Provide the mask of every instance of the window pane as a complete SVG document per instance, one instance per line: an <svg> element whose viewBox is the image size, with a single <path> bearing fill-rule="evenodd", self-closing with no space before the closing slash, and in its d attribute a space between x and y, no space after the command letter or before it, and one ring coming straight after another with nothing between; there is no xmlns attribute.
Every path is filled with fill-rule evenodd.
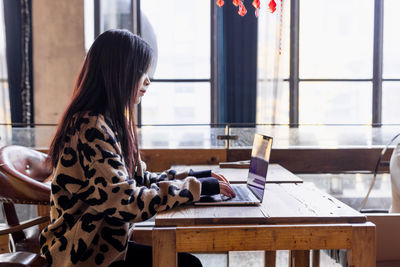
<svg viewBox="0 0 400 267"><path fill-rule="evenodd" d="M278 83L276 87L274 87L274 82L270 81L259 81L258 84L257 99L256 122L260 124L289 124L289 82L284 82Z"/></svg>
<svg viewBox="0 0 400 267"><path fill-rule="evenodd" d="M0 123L11 123L10 108L9 96L8 79L7 67L6 52L6 43L4 13L3 4L0 4ZM0 136L6 136L3 131Z"/></svg>
<svg viewBox="0 0 400 267"><path fill-rule="evenodd" d="M383 82L382 95L382 123L387 124L391 123L398 124L400 123L400 107L399 103L400 95L400 82Z"/></svg>
<svg viewBox="0 0 400 267"><path fill-rule="evenodd" d="M370 124L372 121L372 82L301 82L299 90L299 117L300 123L311 124L315 124L319 123L326 124Z"/></svg>
<svg viewBox="0 0 400 267"><path fill-rule="evenodd" d="M196 124L202 123L206 124L210 124L210 83L206 82L198 83L172 83L152 82L148 91L142 100L142 124L179 124L183 123Z"/></svg>
<svg viewBox="0 0 400 267"><path fill-rule="evenodd" d="M398 13L400 9L400 1L396 0L385 0L384 3L384 49L383 74L384 78L400 78L400 52L399 48L400 42L399 26L400 22L400 17Z"/></svg>
<svg viewBox="0 0 400 267"><path fill-rule="evenodd" d="M276 12L272 14L268 11L268 7L266 4L262 4L259 12L258 23L258 79L269 79L278 77L284 79L289 77L289 66L290 44L290 1L284 1L282 27L281 29L280 17L280 6L278 6ZM281 41L281 55L279 55L279 44Z"/></svg>
<svg viewBox="0 0 400 267"><path fill-rule="evenodd" d="M199 1L175 0L164 1L156 0L145 0L140 2L141 4L142 15L146 16L154 31L157 38L158 48L158 59L157 67L154 78L166 78L170 79L187 78L203 78L207 79L210 78L210 48L211 44L210 37L210 1L203 0Z"/></svg>
<svg viewBox="0 0 400 267"><path fill-rule="evenodd" d="M101 0L100 5L102 22L101 29L102 32L106 31L110 29L126 29L132 31L132 27L131 4L131 0Z"/></svg>
<svg viewBox="0 0 400 267"><path fill-rule="evenodd" d="M94 40L94 34L95 36L94 29L94 2L91 0L84 0L84 22L85 42L85 51L87 52L92 44Z"/></svg>
<svg viewBox="0 0 400 267"><path fill-rule="evenodd" d="M374 5L374 0L300 0L300 78L372 78L373 33Z"/></svg>

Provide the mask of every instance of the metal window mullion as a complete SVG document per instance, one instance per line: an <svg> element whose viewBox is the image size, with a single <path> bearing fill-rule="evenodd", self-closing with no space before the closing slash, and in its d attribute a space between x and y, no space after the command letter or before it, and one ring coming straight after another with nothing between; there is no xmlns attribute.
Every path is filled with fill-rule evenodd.
<svg viewBox="0 0 400 267"><path fill-rule="evenodd" d="M210 96L211 104L210 102L211 110L211 114L210 123L218 123L218 103L219 95L218 82L217 69L218 65L217 60L217 46L218 42L217 31L217 9L216 11L217 6L214 4L214 0L210 0L211 12L211 17L210 26L211 24L210 49L211 52L210 57L211 70L210 77Z"/></svg>
<svg viewBox="0 0 400 267"><path fill-rule="evenodd" d="M101 8L101 1L99 0L95 0L94 3L94 32L95 38L100 35L100 34L102 30L102 25Z"/></svg>
<svg viewBox="0 0 400 267"><path fill-rule="evenodd" d="M375 0L374 15L374 35L373 58L373 86L372 109L372 123L373 127L380 127L382 124L382 89L383 67L383 26L384 0Z"/></svg>
<svg viewBox="0 0 400 267"><path fill-rule="evenodd" d="M299 17L300 13L299 4L299 0L291 0L290 23L290 73L289 80L290 92L289 115L289 121L290 127L298 127L299 123Z"/></svg>
<svg viewBox="0 0 400 267"><path fill-rule="evenodd" d="M141 34L141 15L140 4L140 0L131 0L131 7L132 27L132 32L140 36ZM142 123L142 106L141 101L135 108L136 120L138 126L139 128Z"/></svg>

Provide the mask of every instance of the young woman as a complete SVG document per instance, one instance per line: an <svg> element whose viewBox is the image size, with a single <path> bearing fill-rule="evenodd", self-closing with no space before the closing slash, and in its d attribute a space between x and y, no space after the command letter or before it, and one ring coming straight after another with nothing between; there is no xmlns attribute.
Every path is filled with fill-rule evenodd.
<svg viewBox="0 0 400 267"><path fill-rule="evenodd" d="M158 174L147 172L145 163L140 160L134 110L134 104L138 104L148 88L150 81L147 74L152 60L152 51L149 45L139 37L123 30L111 30L100 35L89 50L77 79L73 97L63 116L49 150L50 165L54 168L51 190L51 222L43 231L40 238L41 252L51 266L151 266L151 247L143 246L129 241L130 223L147 220L160 211L167 210L182 204L199 200L201 194L223 194L230 197L235 195L226 179L209 171L201 172L190 171L181 173L171 170ZM178 254L178 263L182 266L201 266L200 262L192 254Z"/></svg>

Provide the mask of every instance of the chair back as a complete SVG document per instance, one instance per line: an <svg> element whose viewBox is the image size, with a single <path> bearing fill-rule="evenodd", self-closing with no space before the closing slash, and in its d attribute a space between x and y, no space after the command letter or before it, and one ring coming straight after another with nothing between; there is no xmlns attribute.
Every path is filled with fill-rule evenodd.
<svg viewBox="0 0 400 267"><path fill-rule="evenodd" d="M47 155L30 148L14 145L9 145L0 149L0 170L4 175L0 180L0 200L4 202L10 202L20 204L27 204L48 205L50 200L50 184L43 183L51 175L52 171L46 164Z"/></svg>
<svg viewBox="0 0 400 267"><path fill-rule="evenodd" d="M30 148L14 145L11 145L0 148L0 199L3 203L3 212L8 225L11 227L21 225L15 209L14 203L19 204L49 205L51 191L50 184L45 181L51 176L52 170L47 167L46 162L47 155ZM35 229L28 229L25 233L22 229L11 233L10 244L10 251L25 251L38 252L39 247L38 236L39 232L37 228Z"/></svg>

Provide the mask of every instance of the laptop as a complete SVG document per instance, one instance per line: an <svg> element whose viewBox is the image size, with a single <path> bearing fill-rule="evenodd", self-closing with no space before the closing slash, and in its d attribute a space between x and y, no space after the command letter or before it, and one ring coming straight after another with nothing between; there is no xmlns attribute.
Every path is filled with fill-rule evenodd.
<svg viewBox="0 0 400 267"><path fill-rule="evenodd" d="M208 206L209 205L260 205L262 202L264 193L269 161L272 147L272 137L267 136L256 133L254 137L249 170L246 184L237 184L231 185L237 196L226 201L226 197L220 194L209 196L201 196L200 201L194 203L194 205Z"/></svg>

